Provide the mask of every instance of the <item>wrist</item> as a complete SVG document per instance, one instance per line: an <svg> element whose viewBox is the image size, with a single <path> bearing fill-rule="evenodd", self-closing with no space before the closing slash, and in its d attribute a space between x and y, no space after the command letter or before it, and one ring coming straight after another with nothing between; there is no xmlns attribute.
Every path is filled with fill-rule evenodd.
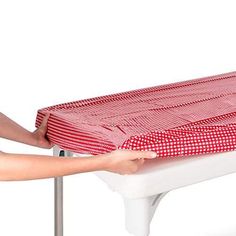
<svg viewBox="0 0 236 236"><path fill-rule="evenodd" d="M98 155L97 158L100 162L101 170L106 171L110 171L111 169L112 163L111 158L112 160L111 155L111 153L106 153L104 154Z"/></svg>
<svg viewBox="0 0 236 236"><path fill-rule="evenodd" d="M34 133L36 132L29 132L29 143L27 144L34 146L39 146L39 141L36 134Z"/></svg>
<svg viewBox="0 0 236 236"><path fill-rule="evenodd" d="M91 157L93 160L95 164L97 172L98 171L108 171L109 169L110 162L109 159L109 155L107 154L99 154L101 155L97 155L93 157Z"/></svg>

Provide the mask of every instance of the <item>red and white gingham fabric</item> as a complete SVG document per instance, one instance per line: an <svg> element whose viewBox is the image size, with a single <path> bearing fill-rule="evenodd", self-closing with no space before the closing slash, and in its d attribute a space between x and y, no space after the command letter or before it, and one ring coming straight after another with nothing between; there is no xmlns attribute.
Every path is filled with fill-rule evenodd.
<svg viewBox="0 0 236 236"><path fill-rule="evenodd" d="M164 157L187 156L236 150L236 72L214 76L185 81L114 94L57 105L42 109L38 111L36 122L36 127L38 127L46 113L50 113L50 117L48 123L48 136L51 141L62 148L77 153L86 153L94 155L109 152L116 149L147 150L156 151L159 158Z"/></svg>

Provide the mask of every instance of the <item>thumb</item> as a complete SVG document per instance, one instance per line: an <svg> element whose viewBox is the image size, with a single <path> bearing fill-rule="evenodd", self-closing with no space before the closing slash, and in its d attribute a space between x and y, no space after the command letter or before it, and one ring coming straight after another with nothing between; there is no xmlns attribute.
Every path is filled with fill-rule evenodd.
<svg viewBox="0 0 236 236"><path fill-rule="evenodd" d="M139 151L123 150L119 150L120 152L120 156L123 156L124 159L129 160L141 159L142 158L151 159L156 158L157 155L156 152L150 151Z"/></svg>
<svg viewBox="0 0 236 236"><path fill-rule="evenodd" d="M47 128L47 123L50 116L50 113L47 113L44 117L39 127L39 128L44 130L45 129Z"/></svg>
<svg viewBox="0 0 236 236"><path fill-rule="evenodd" d="M156 158L157 155L156 152L150 151L132 151L134 152L132 156L133 156L134 159L142 159L146 158L147 159L151 159Z"/></svg>

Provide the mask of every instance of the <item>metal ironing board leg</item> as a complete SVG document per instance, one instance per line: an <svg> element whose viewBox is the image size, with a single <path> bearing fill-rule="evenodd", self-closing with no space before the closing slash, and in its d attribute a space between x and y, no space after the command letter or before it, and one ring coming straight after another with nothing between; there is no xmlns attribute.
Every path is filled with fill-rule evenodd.
<svg viewBox="0 0 236 236"><path fill-rule="evenodd" d="M63 177L58 177L54 178L54 235L57 236L63 236ZM64 150L60 150L59 147L54 147L53 150L53 155L56 156L65 156L65 152Z"/></svg>
<svg viewBox="0 0 236 236"><path fill-rule="evenodd" d="M54 178L54 235L57 236L63 236L63 177L58 177ZM68 156L73 156L73 153L72 153L68 151L62 150L58 147L56 145L53 149L53 156L59 156L57 157Z"/></svg>

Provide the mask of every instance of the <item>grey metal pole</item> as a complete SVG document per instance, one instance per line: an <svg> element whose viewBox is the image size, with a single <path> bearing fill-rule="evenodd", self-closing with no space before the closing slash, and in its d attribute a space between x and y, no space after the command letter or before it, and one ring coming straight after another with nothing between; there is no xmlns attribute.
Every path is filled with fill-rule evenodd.
<svg viewBox="0 0 236 236"><path fill-rule="evenodd" d="M63 236L63 177L58 177L54 178L54 235L57 236ZM53 151L53 155L56 156L65 156L65 152L64 150L60 150L58 147L54 147Z"/></svg>

